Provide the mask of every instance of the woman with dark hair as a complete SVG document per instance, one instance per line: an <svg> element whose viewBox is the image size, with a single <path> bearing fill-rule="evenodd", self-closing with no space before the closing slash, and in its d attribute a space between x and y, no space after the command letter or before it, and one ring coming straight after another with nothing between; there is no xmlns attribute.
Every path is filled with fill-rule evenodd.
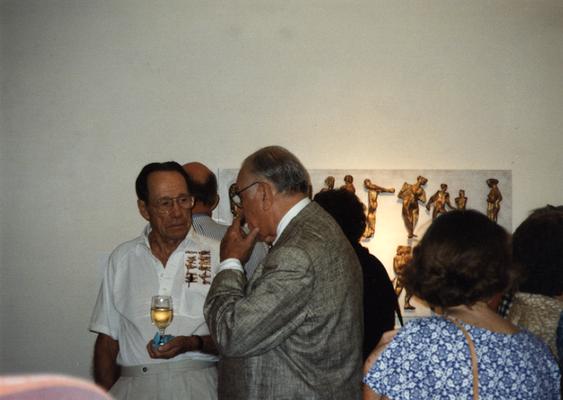
<svg viewBox="0 0 563 400"><path fill-rule="evenodd" d="M390 343L370 356L365 366L364 399L390 398L396 399L462 398L507 399L559 399L559 368L546 346L528 331L520 330L488 307L487 302L492 296L506 288L514 275L509 236L503 228L476 211L452 211L438 217L431 225L418 246L414 250L412 262L404 269L403 283L409 291L435 308L439 315L412 320L391 339L384 337Z"/></svg>
<svg viewBox="0 0 563 400"><path fill-rule="evenodd" d="M556 207L548 206L534 211L514 232L512 245L514 261L523 267L524 273L524 279L519 287L519 291L514 296L508 312L508 319L515 324L529 330L546 342L554 355L558 356L556 335L557 327L563 318L563 206Z"/></svg>
<svg viewBox="0 0 563 400"><path fill-rule="evenodd" d="M363 275L364 338L363 347L364 361L378 342L384 332L393 329L395 324L395 311L399 311L396 295L386 270L382 263L365 248L359 242L366 225L366 217L364 213L364 206L355 194L345 189L329 190L316 194L314 200L334 218L352 245L361 264Z"/></svg>

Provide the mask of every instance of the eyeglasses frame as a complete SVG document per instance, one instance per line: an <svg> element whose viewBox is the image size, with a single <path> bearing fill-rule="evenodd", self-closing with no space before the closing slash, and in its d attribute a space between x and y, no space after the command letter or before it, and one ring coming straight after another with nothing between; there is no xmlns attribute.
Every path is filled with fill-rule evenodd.
<svg viewBox="0 0 563 400"><path fill-rule="evenodd" d="M262 181L254 181L254 182L239 190L229 194L229 197L233 204L240 208L243 208L242 201L241 193L245 191L255 185L261 183L265 183ZM238 197L239 201L235 201L235 197Z"/></svg>
<svg viewBox="0 0 563 400"><path fill-rule="evenodd" d="M159 199L151 205L156 209L159 214L164 215L169 215L176 203L181 209L187 210L193 208L195 204L195 200L194 196L190 195L184 195L186 194L171 198L169 197L164 197ZM187 207L183 207L178 200L185 197L191 198L191 204ZM157 202L163 199L170 200L172 203L171 207L167 209Z"/></svg>

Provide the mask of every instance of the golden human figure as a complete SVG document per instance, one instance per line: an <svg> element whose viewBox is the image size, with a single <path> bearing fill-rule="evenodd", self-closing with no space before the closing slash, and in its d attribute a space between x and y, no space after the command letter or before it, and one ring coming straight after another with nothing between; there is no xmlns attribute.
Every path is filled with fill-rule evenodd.
<svg viewBox="0 0 563 400"><path fill-rule="evenodd" d="M465 191L462 189L460 189L459 192L459 196L455 198L455 202L457 209L464 210L466 209L466 206L468 198L465 195Z"/></svg>
<svg viewBox="0 0 563 400"><path fill-rule="evenodd" d="M236 183L232 183L229 188L229 192L230 210L233 217L233 218L237 218L238 217L240 212L240 208L232 201L233 197L233 195L237 192L237 188Z"/></svg>
<svg viewBox="0 0 563 400"><path fill-rule="evenodd" d="M353 176L349 175L344 176L344 180L345 184L341 186L341 189L344 189L354 193L356 192L355 187L353 183Z"/></svg>
<svg viewBox="0 0 563 400"><path fill-rule="evenodd" d="M320 191L322 192L332 190L334 189L335 180L334 176L327 176L324 181L325 187L323 187Z"/></svg>
<svg viewBox="0 0 563 400"><path fill-rule="evenodd" d="M450 209L454 209L450 202L450 196L447 190L448 186L444 183L442 183L439 190L433 195L429 199L426 205L428 211L433 205L432 218L433 220L439 215L446 212L446 206L450 208Z"/></svg>
<svg viewBox="0 0 563 400"><path fill-rule="evenodd" d="M408 232L408 237L411 238L415 237L414 233L414 229L418 221L419 209L418 201L420 201L423 205L426 201L426 194L422 186L428 182L427 178L418 175L417 181L413 184L404 183L398 194L398 198L402 200L402 216Z"/></svg>
<svg viewBox="0 0 563 400"><path fill-rule="evenodd" d="M502 195L497 185L499 181L495 178L491 178L486 180L487 186L491 189L487 196L487 217L491 220L495 222L497 221L500 208L500 203L502 200Z"/></svg>
<svg viewBox="0 0 563 400"><path fill-rule="evenodd" d="M404 268L412 259L412 247L410 246L399 245L397 248L396 253L393 260L393 269L395 273L395 278L393 279L394 287L397 298L399 297L402 292L404 287L401 282L401 275ZM410 302L411 296L413 295L406 291L405 293L404 306L404 310L415 310L415 308Z"/></svg>
<svg viewBox="0 0 563 400"><path fill-rule="evenodd" d="M373 237L375 230L376 217L376 213L378 205L378 194L384 192L391 193L395 193L395 188L384 188L372 183L370 179L364 179L364 187L368 192L368 205L366 223L366 227L365 231L363 235L364 238L369 238Z"/></svg>

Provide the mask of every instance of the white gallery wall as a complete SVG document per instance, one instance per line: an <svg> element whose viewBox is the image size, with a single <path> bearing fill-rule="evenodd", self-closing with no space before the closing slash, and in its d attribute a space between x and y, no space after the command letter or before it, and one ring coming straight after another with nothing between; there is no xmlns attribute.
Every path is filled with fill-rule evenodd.
<svg viewBox="0 0 563 400"><path fill-rule="evenodd" d="M200 160L215 169L238 167L243 157L261 146L278 143L294 151L310 169L481 169L512 170L512 224L516 227L534 207L563 203L563 3L559 0L441 0L291 1L25 0L0 0L1 89L0 128L0 373L52 371L88 377L94 336L86 329L99 284L100 262L116 245L139 234L144 224L136 209L133 182L140 168L149 161Z"/></svg>

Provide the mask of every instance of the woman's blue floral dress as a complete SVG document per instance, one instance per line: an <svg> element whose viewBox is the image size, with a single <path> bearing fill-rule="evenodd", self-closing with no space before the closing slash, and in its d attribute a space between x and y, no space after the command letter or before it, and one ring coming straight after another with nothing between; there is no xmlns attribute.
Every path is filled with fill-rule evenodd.
<svg viewBox="0 0 563 400"><path fill-rule="evenodd" d="M440 317L429 317L412 320L403 327L375 363L364 378L364 382L376 392L395 400L406 399L473 399L473 394L471 361L469 347L461 330L452 322ZM479 375L479 391L480 399L525 399L560 400L560 378L558 365L545 344L527 331L521 331L515 334L501 334L464 324L474 342L477 354Z"/></svg>

